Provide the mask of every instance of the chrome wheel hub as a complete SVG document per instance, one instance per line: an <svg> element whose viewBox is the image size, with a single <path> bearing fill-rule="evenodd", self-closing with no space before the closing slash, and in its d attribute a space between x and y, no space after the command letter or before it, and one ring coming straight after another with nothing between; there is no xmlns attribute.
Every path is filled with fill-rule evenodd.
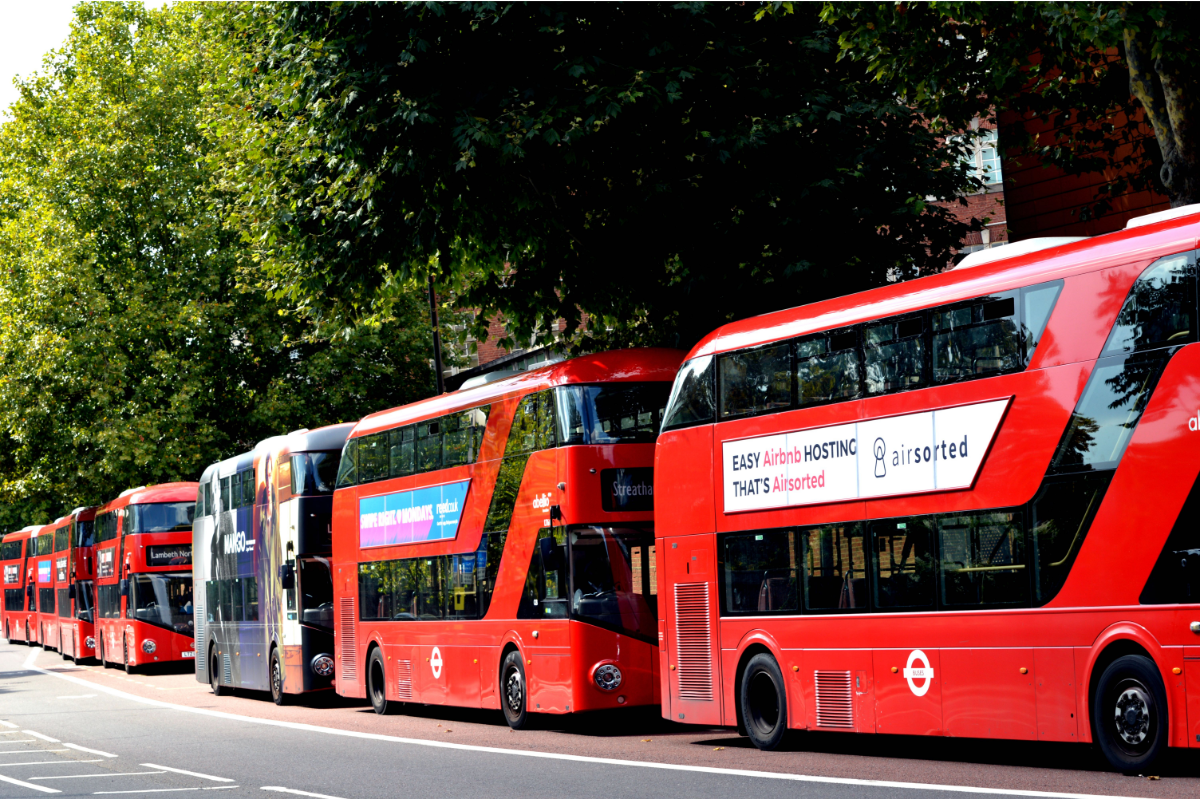
<svg viewBox="0 0 1200 800"><path fill-rule="evenodd" d="M523 706L523 689L520 672L516 669L512 669L509 674L506 680L505 689L506 702L510 710L513 714L518 714L521 710Z"/></svg>
<svg viewBox="0 0 1200 800"><path fill-rule="evenodd" d="M1116 699L1114 711L1114 719L1117 732L1122 741L1130 745L1140 745L1148 738L1150 726L1150 705L1149 696L1141 686L1131 686L1123 690Z"/></svg>

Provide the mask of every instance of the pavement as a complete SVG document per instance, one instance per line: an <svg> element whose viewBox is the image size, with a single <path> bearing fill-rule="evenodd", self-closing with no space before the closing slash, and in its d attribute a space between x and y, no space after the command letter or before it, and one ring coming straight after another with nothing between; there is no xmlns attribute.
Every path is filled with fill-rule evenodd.
<svg viewBox="0 0 1200 800"><path fill-rule="evenodd" d="M684 726L660 718L657 708L536 718L534 730L511 731L499 712L409 704L399 713L380 718L366 705L325 691L277 708L264 693L244 692L218 697L194 678L190 664L156 667L152 673L132 675L94 665L72 665L56 653L0 641L0 797L123 797L175 795L241 797L953 797L1200 797L1200 760L1187 751L1172 751L1158 776L1123 776L1109 771L1096 749L1086 745L870 735L792 732L781 751L762 753L731 729Z"/></svg>

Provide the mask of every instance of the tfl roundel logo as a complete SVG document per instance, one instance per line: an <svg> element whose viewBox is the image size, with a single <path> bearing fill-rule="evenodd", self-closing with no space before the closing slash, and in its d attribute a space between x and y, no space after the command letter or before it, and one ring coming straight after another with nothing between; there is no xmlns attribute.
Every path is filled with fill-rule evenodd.
<svg viewBox="0 0 1200 800"><path fill-rule="evenodd" d="M915 696L920 697L925 695L931 686L934 675L934 671L926 655L920 650L914 650L909 654L906 666L903 671L903 675L907 682L910 689Z"/></svg>

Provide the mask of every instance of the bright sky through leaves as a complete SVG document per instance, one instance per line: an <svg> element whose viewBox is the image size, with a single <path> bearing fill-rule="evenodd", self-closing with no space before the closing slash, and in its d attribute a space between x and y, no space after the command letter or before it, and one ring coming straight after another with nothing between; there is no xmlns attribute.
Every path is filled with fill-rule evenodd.
<svg viewBox="0 0 1200 800"><path fill-rule="evenodd" d="M69 33L74 0L6 0L0 3L0 12L3 16L3 23L0 27L0 114L6 116L9 105L18 98L19 93L12 80L17 76L27 77L41 68L42 60L47 52L62 45Z"/></svg>

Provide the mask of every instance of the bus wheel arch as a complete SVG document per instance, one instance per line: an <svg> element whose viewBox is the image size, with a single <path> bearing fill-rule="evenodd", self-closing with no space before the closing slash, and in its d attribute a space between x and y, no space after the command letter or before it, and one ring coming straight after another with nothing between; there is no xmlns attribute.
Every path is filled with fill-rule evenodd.
<svg viewBox="0 0 1200 800"><path fill-rule="evenodd" d="M734 700L738 733L749 737L756 747L769 750L776 749L788 727L789 706L791 695L779 656L773 647L765 639L754 637L740 655L735 673L734 690ZM760 719L752 726L752 721L746 719L746 704L749 700L749 696L744 697L744 689L759 694L771 684L775 689L776 696L774 709L767 709L777 715L776 724L767 731L765 726L769 720ZM751 679L762 686L743 687L745 677L753 672Z"/></svg>

